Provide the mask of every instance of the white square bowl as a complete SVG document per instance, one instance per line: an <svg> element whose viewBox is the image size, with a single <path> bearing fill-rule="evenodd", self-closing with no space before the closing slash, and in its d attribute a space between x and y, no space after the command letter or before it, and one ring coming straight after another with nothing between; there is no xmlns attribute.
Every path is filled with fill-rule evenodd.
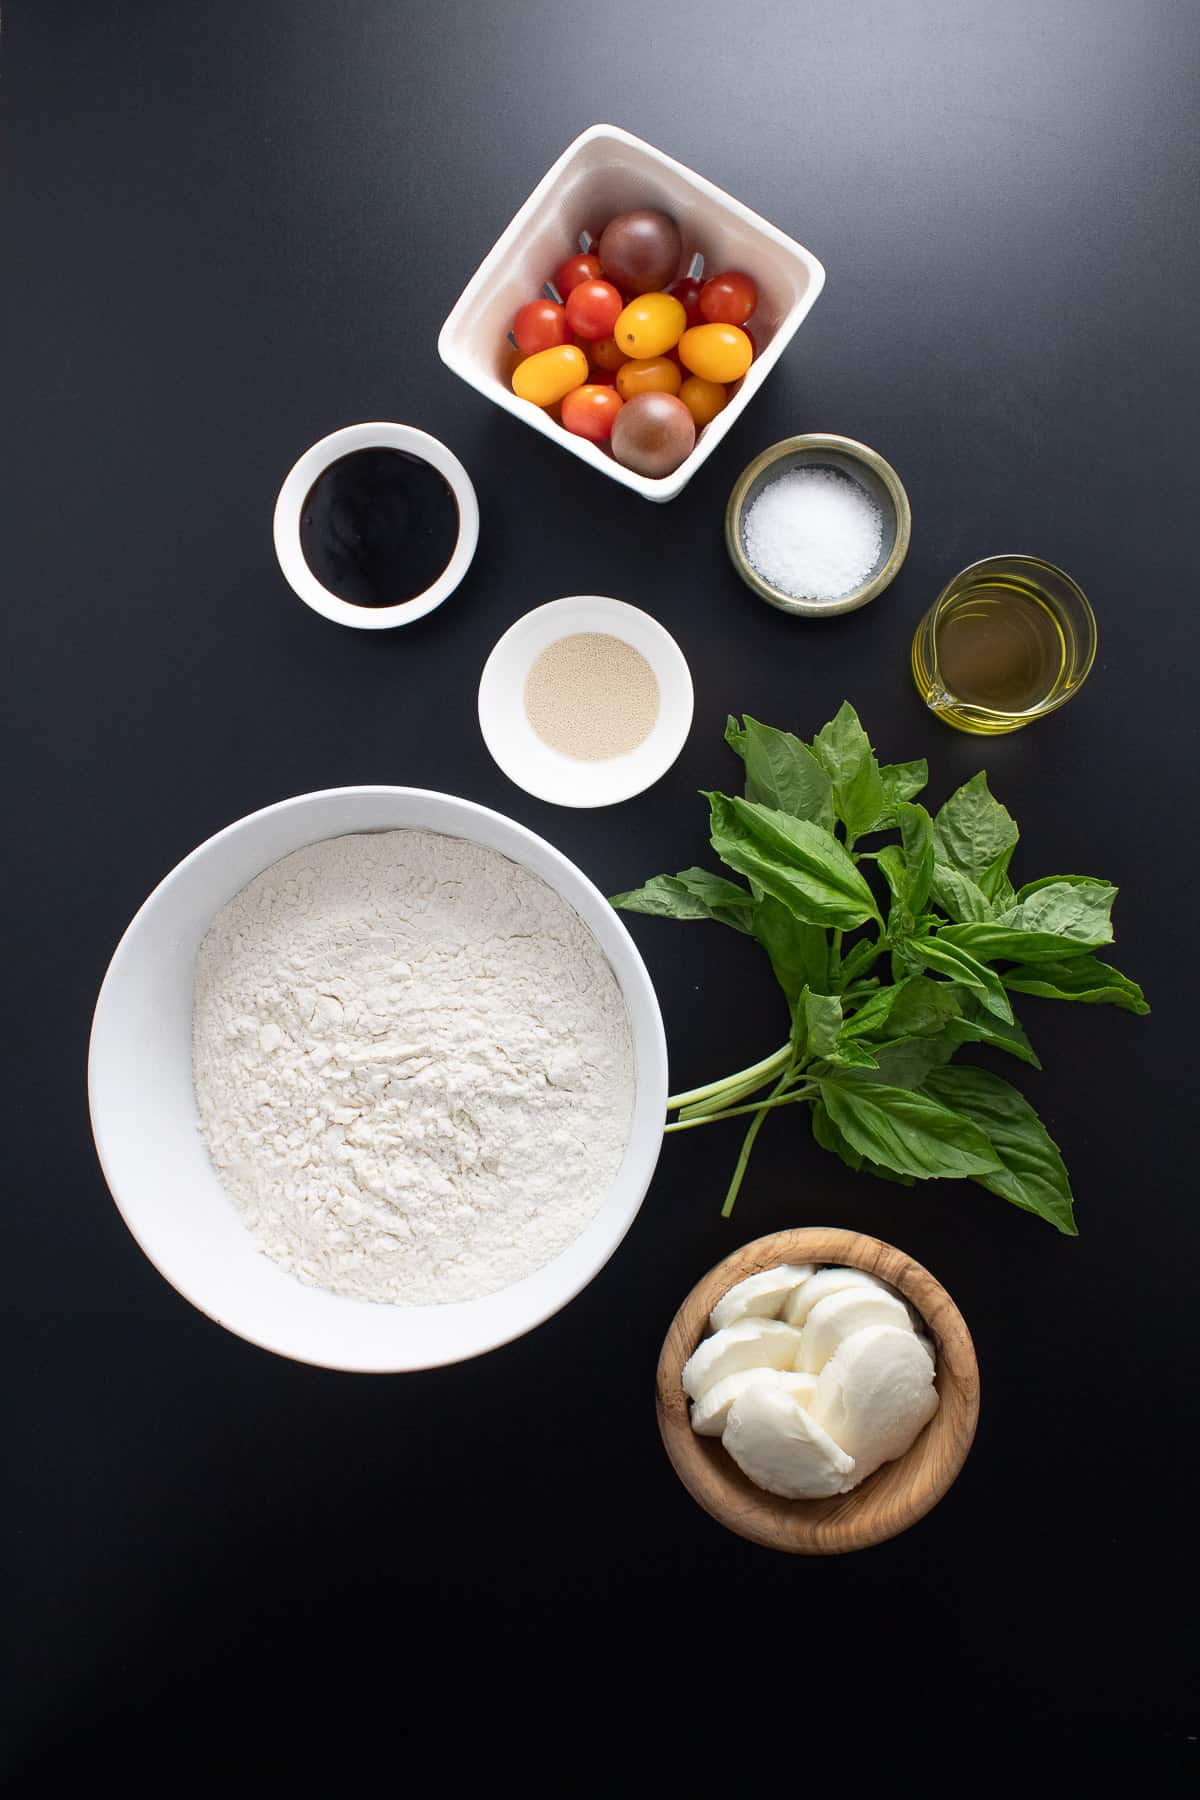
<svg viewBox="0 0 1200 1800"><path fill-rule="evenodd" d="M542 179L470 279L440 330L437 350L446 365L477 390L596 469L648 499L663 502L678 495L750 403L822 290L826 271L809 251L709 181L626 131L598 123L576 137ZM577 250L581 230L598 233L615 214L640 207L660 208L677 219L683 239L684 268L696 250L704 255L706 276L727 268L744 269L758 284L759 304L750 324L757 346L756 358L724 410L698 434L695 448L673 474L652 480L620 465L607 451L564 429L548 412L516 397L511 388L511 372L518 359L508 339L513 317L522 303L537 297L559 263Z"/></svg>

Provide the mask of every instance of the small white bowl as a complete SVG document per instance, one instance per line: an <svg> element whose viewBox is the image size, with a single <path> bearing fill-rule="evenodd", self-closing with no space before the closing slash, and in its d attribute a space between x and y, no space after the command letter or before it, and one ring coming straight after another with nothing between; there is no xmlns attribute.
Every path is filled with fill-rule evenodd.
<svg viewBox="0 0 1200 1800"><path fill-rule="evenodd" d="M253 813L218 833L185 858L150 895L124 934L104 978L93 1021L88 1066L89 1101L96 1148L113 1198L138 1244L163 1276L203 1313L250 1342L300 1361L335 1369L387 1373L438 1366L481 1354L532 1329L563 1306L591 1280L620 1244L639 1209L659 1156L667 1090L666 1046L659 1004L641 957L616 912L582 872L543 839L494 811L449 795L400 787L364 786L308 793ZM575 1242L536 1273L496 1293L472 1301L423 1307L375 1304L305 1285L259 1251L215 1173L199 1129L192 1073L193 982L196 953L216 913L263 870L298 849L342 834L398 828L440 832L491 848L540 876L571 905L609 959L627 1006L636 1062L634 1115L623 1161L599 1211Z"/></svg>
<svg viewBox="0 0 1200 1800"><path fill-rule="evenodd" d="M745 410L822 291L825 269L808 250L710 181L625 130L598 123L574 140L535 188L467 284L441 328L437 348L444 363L478 391L596 469L648 499L662 502L677 496ZM656 207L674 216L681 230L685 265L695 251L703 253L708 276L730 268L746 270L759 286L759 305L749 324L757 345L756 358L723 411L698 434L695 448L672 475L651 479L621 466L607 451L566 430L548 413L512 393L511 373L517 359L507 338L517 308L538 296L560 262L577 250L580 230L598 231L617 213L640 207Z"/></svg>
<svg viewBox="0 0 1200 1800"><path fill-rule="evenodd" d="M664 775L681 752L693 720L694 694L688 665L676 641L655 619L631 605L603 596L570 596L547 603L522 616L498 641L485 664L478 693L479 726L490 754L509 779L535 797L558 805L587 808L611 805L641 793ZM601 633L616 637L640 652L653 669L659 688L659 715L649 734L634 750L604 760L582 761L554 749L537 734L525 713L524 696L526 679L534 661L550 644L577 633Z"/></svg>
<svg viewBox="0 0 1200 1800"><path fill-rule="evenodd" d="M478 543L479 511L474 487L464 465L443 443L429 434L405 424L377 421L345 427L325 436L302 455L285 478L275 505L273 528L275 549L281 570L295 593L311 608L332 622L358 629L381 630L409 624L432 612L458 587L470 565ZM304 503L319 475L334 462L360 449L391 448L421 459L441 474L451 489L457 505L459 524L457 541L449 562L435 583L416 596L392 606L375 607L352 604L336 596L317 581L302 553L299 524Z"/></svg>

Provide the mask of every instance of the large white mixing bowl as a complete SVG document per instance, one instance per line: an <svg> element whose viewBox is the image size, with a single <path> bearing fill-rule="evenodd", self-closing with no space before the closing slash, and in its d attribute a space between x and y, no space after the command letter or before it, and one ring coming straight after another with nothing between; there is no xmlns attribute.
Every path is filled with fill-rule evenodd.
<svg viewBox="0 0 1200 1800"><path fill-rule="evenodd" d="M427 1368L469 1358L521 1335L557 1311L590 1281L625 1237L649 1185L660 1151L667 1090L666 1046L660 1011L645 965L619 918L587 878L552 846L512 820L459 798L417 789L376 786L335 789L302 795L249 815L207 840L162 881L137 913L115 951L99 995L89 1048L89 1095L94 1138L107 1183L133 1236L162 1275L207 1316L257 1345L308 1363L345 1370L384 1372ZM488 1297L440 1306L408 1307L363 1302L304 1285L258 1251L216 1176L200 1133L192 1077L193 974L196 952L216 913L261 871L293 852L329 837L395 828L417 828L467 839L501 853L538 874L575 909L607 955L626 1001L636 1056L636 1098L631 1133L620 1170L597 1215L573 1244L538 1272Z"/></svg>

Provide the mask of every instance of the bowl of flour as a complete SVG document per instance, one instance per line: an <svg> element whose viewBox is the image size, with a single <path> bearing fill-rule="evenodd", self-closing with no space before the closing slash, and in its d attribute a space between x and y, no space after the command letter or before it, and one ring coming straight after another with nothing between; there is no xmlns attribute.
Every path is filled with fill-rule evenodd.
<svg viewBox="0 0 1200 1800"><path fill-rule="evenodd" d="M94 1139L111 1192L135 1239L166 1279L212 1319L262 1347L320 1366L381 1373L435 1366L478 1355L532 1329L571 1299L608 1260L634 1219L658 1160L667 1086L665 1039L654 990L635 946L607 901L566 857L514 821L461 799L421 790L366 786L307 794L248 816L199 846L150 895L118 945L97 1001L88 1065Z"/></svg>

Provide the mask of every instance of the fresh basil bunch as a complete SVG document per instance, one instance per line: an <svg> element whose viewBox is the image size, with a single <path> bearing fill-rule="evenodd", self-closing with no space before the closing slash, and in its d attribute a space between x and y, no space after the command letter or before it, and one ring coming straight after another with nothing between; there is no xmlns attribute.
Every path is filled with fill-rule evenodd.
<svg viewBox="0 0 1200 1800"><path fill-rule="evenodd" d="M1012 1008L1012 994L1028 994L1149 1012L1140 987L1094 954L1112 941L1113 885L1081 875L1048 876L1015 889L1008 873L1019 830L979 772L932 815L916 799L928 781L926 761L880 765L853 708L846 703L811 743L750 718L729 719L724 737L745 764L745 797L709 793L711 840L717 855L741 882L692 867L613 898L614 907L671 918L715 920L757 939L789 1002L792 1027L786 1045L752 1067L668 1100L671 1132L741 1116L750 1120L722 1211L730 1214L757 1134L770 1110L807 1103L815 1139L853 1168L906 1184L917 1179L967 1177L1074 1236L1072 1193L1063 1161L1033 1108L1012 1085L985 1069L951 1063L964 1044L986 1044L1038 1069L1040 1063ZM872 863L882 879L878 896L865 876ZM893 836L879 847L858 848L884 832Z"/></svg>

